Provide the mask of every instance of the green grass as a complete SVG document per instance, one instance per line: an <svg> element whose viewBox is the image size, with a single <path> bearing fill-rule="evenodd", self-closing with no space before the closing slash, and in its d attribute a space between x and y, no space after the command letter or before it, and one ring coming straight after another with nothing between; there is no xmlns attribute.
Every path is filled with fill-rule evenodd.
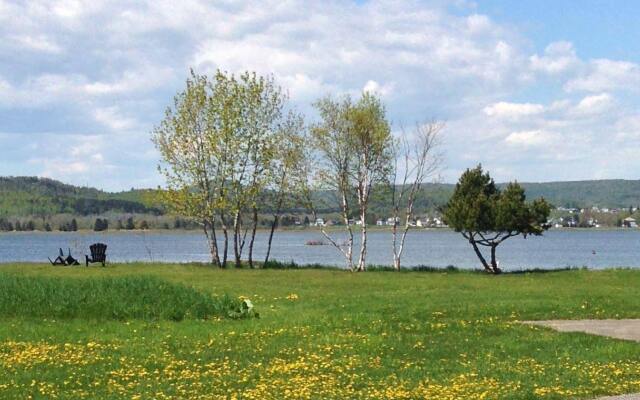
<svg viewBox="0 0 640 400"><path fill-rule="evenodd" d="M217 297L181 284L170 283L153 276L104 277L90 279L38 276L22 276L4 273L0 273L0 317L32 317L66 319L78 318L89 319L109 319L122 320L135 319L152 320L163 319L177 321L185 319L208 319L214 317L227 317L244 316L241 312L241 301L225 295Z"/></svg>
<svg viewBox="0 0 640 400"><path fill-rule="evenodd" d="M3 279L30 278L83 282L155 278L153 282L169 282L210 295L227 293L234 298L250 297L261 318L170 321L161 317L151 320L128 317L123 321L96 317L93 312L64 319L34 313L16 316L0 312L0 398L136 398L234 398L251 399L316 398L553 399L592 398L598 395L640 392L640 347L638 343L576 333L564 333L518 324L520 320L562 318L640 318L640 271L628 270L589 271L583 270L491 276L460 271L399 273L380 271L356 274L337 270L312 269L218 270L203 266L126 264L103 268L62 268L16 264L1 266Z"/></svg>

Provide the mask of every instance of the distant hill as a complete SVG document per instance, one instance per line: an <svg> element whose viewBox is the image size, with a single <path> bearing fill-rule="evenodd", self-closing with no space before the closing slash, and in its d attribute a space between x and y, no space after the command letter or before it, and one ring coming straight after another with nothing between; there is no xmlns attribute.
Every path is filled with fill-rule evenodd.
<svg viewBox="0 0 640 400"><path fill-rule="evenodd" d="M528 199L543 197L555 207L581 208L594 206L614 208L627 208L631 206L640 207L640 180L632 180L612 179L610 180L595 180L535 183L525 182L519 182L525 190ZM429 206L433 204L445 204L455 188L455 184L425 184L424 189L428 195L424 196L427 200L426 204L420 204L421 207ZM504 187L505 183L498 185Z"/></svg>
<svg viewBox="0 0 640 400"><path fill-rule="evenodd" d="M32 216L43 216L59 214L91 215L110 213L163 214L163 210L155 195L156 191L149 189L135 189L127 191L112 193L89 187L78 187L47 178L27 177L0 177L0 217ZM535 183L522 183L528 198L545 197L549 202L557 207L587 207L592 206L624 208L631 206L640 207L640 180L592 180L584 181ZM425 193L416 204L416 211L420 213L437 208L445 204L455 188L454 184L425 184L422 189ZM372 207L373 211L383 214L389 212L387 202L382 198L373 198ZM330 212L332 204L329 192L315 194L326 206L321 208L323 212Z"/></svg>
<svg viewBox="0 0 640 400"><path fill-rule="evenodd" d="M109 212L126 213L161 214L161 208L153 202L151 194L153 190L135 190L116 193L111 193L88 187L78 187L47 178L27 177L0 177L0 216L45 216L65 213L79 215L105 214Z"/></svg>
<svg viewBox="0 0 640 400"><path fill-rule="evenodd" d="M532 183L520 182L524 188L528 199L543 197L551 204L556 207L581 208L595 206L613 208L627 208L631 206L640 208L640 180L600 180ZM423 194L415 205L416 212L420 213L438 208L445 205L455 188L455 184L428 183L422 186ZM375 212L383 214L388 213L388 206L383 199L376 200L375 195L371 209ZM497 186L504 187L506 183L502 183Z"/></svg>
<svg viewBox="0 0 640 400"><path fill-rule="evenodd" d="M542 196L555 206L573 207L577 208L595 206L615 208L627 208L631 206L637 207L640 206L640 180L628 180L617 179L613 180L595 180L540 183L522 183L528 198L533 198Z"/></svg>

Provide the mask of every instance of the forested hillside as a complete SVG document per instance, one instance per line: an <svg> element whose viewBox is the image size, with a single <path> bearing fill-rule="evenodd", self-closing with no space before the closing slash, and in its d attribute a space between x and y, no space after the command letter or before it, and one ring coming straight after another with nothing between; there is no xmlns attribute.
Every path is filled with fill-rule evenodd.
<svg viewBox="0 0 640 400"><path fill-rule="evenodd" d="M542 183L523 183L522 186L526 189L527 196L531 198L543 196L551 203L557 207L577 207L577 208L594 206L614 208L626 208L632 206L637 208L640 204L640 180L626 180L618 179L616 180L601 180L579 181L556 182Z"/></svg>
<svg viewBox="0 0 640 400"><path fill-rule="evenodd" d="M69 214L81 216L96 215L108 213L160 215L164 213L155 190L147 189L134 189L127 191L112 193L93 188L72 186L52 179L31 177L0 177L0 217L38 216L43 217L59 214ZM592 206L625 208L640 205L640 180L595 180L587 181L536 183L522 183L528 198L544 197L556 207L587 207ZM439 208L446 203L454 188L454 184L424 184L423 194L416 203L416 212L421 213ZM371 210L382 216L389 212L389 200L383 193L378 193L372 201ZM322 199L318 212L336 212L331 192L317 192L315 197ZM288 211L293 212L305 212L300 205Z"/></svg>
<svg viewBox="0 0 640 400"><path fill-rule="evenodd" d="M0 216L8 217L19 216L46 216L58 214L92 215L110 212L127 213L152 214L156 215L161 213L160 207L154 203L150 190L138 190L116 193L109 193L93 188L79 187L62 183L53 179L30 177L0 177Z"/></svg>

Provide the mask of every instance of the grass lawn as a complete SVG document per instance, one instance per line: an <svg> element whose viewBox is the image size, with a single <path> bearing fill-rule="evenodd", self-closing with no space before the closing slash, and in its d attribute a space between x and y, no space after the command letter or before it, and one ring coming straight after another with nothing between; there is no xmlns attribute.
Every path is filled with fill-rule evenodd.
<svg viewBox="0 0 640 400"><path fill-rule="evenodd" d="M113 314L88 297L98 290L76 291L77 302L91 304L89 312L81 307L65 318L62 296L50 295L56 301L26 301L17 308L27 314L17 316L5 307L0 310L0 398L104 398L273 399L298 398L344 399L350 398L449 399L557 399L592 398L598 395L640 392L640 344L577 333L562 333L518 324L519 319L640 318L640 271L624 270L590 271L585 270L494 276L464 272L370 272L357 274L332 270L217 270L201 266L118 264L106 268L62 267L11 264L0 266L1 275L61 277L67 289L92 284L100 277L147 276L197 289L198 293L250 298L261 318L235 319L217 316L204 320L188 317L176 322L163 313L139 318L118 307L120 314ZM118 302L141 303L141 295L127 289ZM42 317L38 307L57 312L58 317ZM206 306L210 301L189 292ZM37 297L47 299L47 291Z"/></svg>

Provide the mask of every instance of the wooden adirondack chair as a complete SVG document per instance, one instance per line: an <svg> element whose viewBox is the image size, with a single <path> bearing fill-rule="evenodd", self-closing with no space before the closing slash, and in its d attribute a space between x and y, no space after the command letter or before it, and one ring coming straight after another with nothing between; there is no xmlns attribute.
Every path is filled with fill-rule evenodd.
<svg viewBox="0 0 640 400"><path fill-rule="evenodd" d="M47 257L52 265L56 266L57 265L66 265L66 261L64 257L64 254L62 248L59 249L59 255L54 259L56 260L52 260L48 257Z"/></svg>
<svg viewBox="0 0 640 400"><path fill-rule="evenodd" d="M69 247L68 252L68 256L64 257L63 251L61 247L59 250L59 256L54 260L50 260L52 259L48 258L52 265L80 265L80 264L77 259L76 259L71 255L71 251Z"/></svg>
<svg viewBox="0 0 640 400"><path fill-rule="evenodd" d="M86 255L86 267L91 263L95 263L100 262L104 267L106 262L106 253L107 245L102 243L96 243L90 246L91 256Z"/></svg>

